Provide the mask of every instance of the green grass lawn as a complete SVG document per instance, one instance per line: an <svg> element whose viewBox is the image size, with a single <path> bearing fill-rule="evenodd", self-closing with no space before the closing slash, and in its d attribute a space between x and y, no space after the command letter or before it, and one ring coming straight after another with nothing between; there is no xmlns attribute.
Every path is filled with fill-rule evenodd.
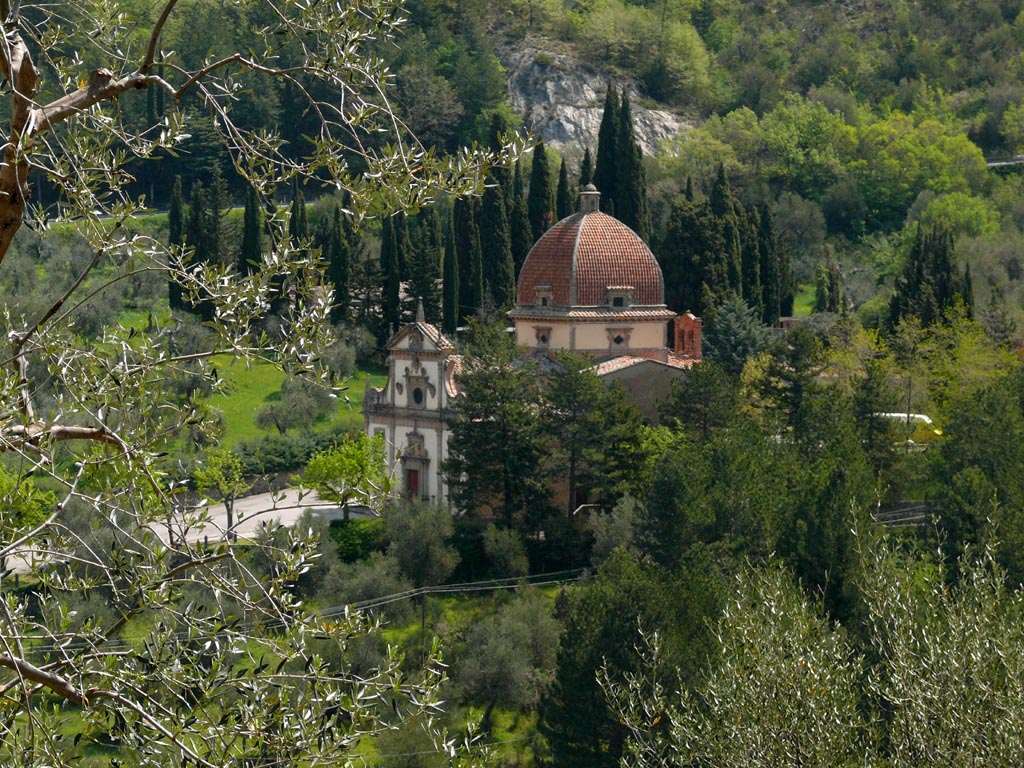
<svg viewBox="0 0 1024 768"><path fill-rule="evenodd" d="M811 315L814 307L816 290L813 282L799 287L794 300L794 304L793 315L797 317L805 317Z"/></svg>
<svg viewBox="0 0 1024 768"><path fill-rule="evenodd" d="M223 412L225 421L225 433L220 445L229 448L241 441L253 440L273 432L256 427L255 416L265 404L279 395L284 375L280 369L269 362L251 361L247 367L245 361L218 357L215 363L221 376L227 383L227 392L211 397L211 405ZM362 427L362 408L365 392L365 383L368 375L374 386L383 386L387 376L381 370L357 369L347 384L347 389L340 392L338 406L332 418L318 423L317 428L349 427L357 429Z"/></svg>

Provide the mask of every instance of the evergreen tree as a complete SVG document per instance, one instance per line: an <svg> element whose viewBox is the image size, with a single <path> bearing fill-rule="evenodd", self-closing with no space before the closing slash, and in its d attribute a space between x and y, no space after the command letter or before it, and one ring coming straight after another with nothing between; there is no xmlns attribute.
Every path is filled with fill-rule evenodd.
<svg viewBox="0 0 1024 768"><path fill-rule="evenodd" d="M544 467L546 437L536 413L537 393L537 372L527 365L518 364L509 340L497 339L497 349L486 350L459 378L463 394L454 405L450 423L449 454L445 467L453 500L459 509L469 514L492 511L507 529L522 523L528 530L537 531L549 513Z"/></svg>
<svg viewBox="0 0 1024 768"><path fill-rule="evenodd" d="M256 190L251 185L247 185L243 221L242 239L238 259L237 268L239 275L246 275L251 274L255 267L261 263L262 257L261 241L263 228L262 211L260 207Z"/></svg>
<svg viewBox="0 0 1024 768"><path fill-rule="evenodd" d="M488 243L488 257L483 262L485 285L491 296L496 307L502 309L512 306L515 302L515 278L508 222L505 209L505 198L499 186L487 186L484 192L480 209L480 231L481 243Z"/></svg>
<svg viewBox="0 0 1024 768"><path fill-rule="evenodd" d="M559 648L555 679L540 708L539 726L551 745L552 764L564 768L618 768L622 762L633 764L624 754L626 733L619 717L613 715L598 683L598 670L605 669L616 679L644 668L636 649L638 622L645 630L658 632L669 657L659 669L659 683L671 688L681 678L685 684L697 678L698 659L705 659L713 640L709 619L721 611L720 565L702 561L699 567L688 566L677 577L648 560L639 561L624 547L619 548L602 564L593 581L567 591L560 603L565 629ZM675 765L669 759L663 765Z"/></svg>
<svg viewBox="0 0 1024 768"><path fill-rule="evenodd" d="M682 197L674 202L668 218L665 240L659 250L659 257L665 277L666 302L673 311L680 312L690 311L703 316L722 296L729 293L728 269L723 256L725 249L722 221L713 214L707 200L695 201Z"/></svg>
<svg viewBox="0 0 1024 768"><path fill-rule="evenodd" d="M219 164L214 164L210 187L207 193L207 209L204 222L204 237L207 242L205 261L212 264L223 265L228 263L223 224L223 217L228 207L227 190L226 182L221 172Z"/></svg>
<svg viewBox="0 0 1024 768"><path fill-rule="evenodd" d="M973 281L969 264L965 264L962 282L962 298L965 308L967 317L973 319L974 315L974 302Z"/></svg>
<svg viewBox="0 0 1024 768"><path fill-rule="evenodd" d="M625 493L637 494L641 491L632 481L640 464L642 420L636 406L625 402L623 390L618 386L608 387L593 370L593 359L568 351L559 353L556 359L558 366L547 378L542 416L544 431L552 440L547 456L554 472L565 475L568 486L566 515L570 518L578 508L581 491L587 492L587 499L611 509Z"/></svg>
<svg viewBox="0 0 1024 768"><path fill-rule="evenodd" d="M756 207L744 208L737 206L737 218L741 226L741 294L748 305L763 319L764 315L763 294L761 272L760 240L759 236L760 224L760 213Z"/></svg>
<svg viewBox="0 0 1024 768"><path fill-rule="evenodd" d="M788 254L777 238L774 219L767 205L762 205L759 211L758 222L758 252L760 260L760 276L762 293L763 319L767 325L774 326L778 324L780 317L791 315L794 289L791 267Z"/></svg>
<svg viewBox="0 0 1024 768"><path fill-rule="evenodd" d="M616 211L617 179L616 173L618 148L619 124L619 96L610 81L607 88L603 114L599 130L597 156L592 181L601 193L601 211L613 215Z"/></svg>
<svg viewBox="0 0 1024 768"><path fill-rule="evenodd" d="M389 332L384 326L381 310L383 306L384 279L379 259L365 258L360 246L360 251L350 263L349 289L351 300L349 316L356 325L369 329L378 340L386 337Z"/></svg>
<svg viewBox="0 0 1024 768"><path fill-rule="evenodd" d="M946 311L960 302L969 303L964 277L955 269L954 262L955 243L952 231L941 225L935 225L925 230L918 225L908 253L906 265L897 281L889 310L889 328L896 328L901 320L910 316L918 318L923 327L944 319Z"/></svg>
<svg viewBox="0 0 1024 768"><path fill-rule="evenodd" d="M532 237L535 243L551 226L553 215L552 182L550 169L546 150L542 139L534 148L532 161L531 178L527 201L527 205Z"/></svg>
<svg viewBox="0 0 1024 768"><path fill-rule="evenodd" d="M488 135L489 149L494 152L500 152L503 146L503 140L510 132L510 127L507 119L502 111L495 111L491 116ZM513 179L513 173L511 168L496 166L490 169L490 176L498 183L505 198L506 213L509 207L509 198L512 193Z"/></svg>
<svg viewBox="0 0 1024 768"><path fill-rule="evenodd" d="M452 214L448 220L444 249L443 284L443 330L447 333L454 333L459 323L459 268L457 257L455 226L455 218Z"/></svg>
<svg viewBox="0 0 1024 768"><path fill-rule="evenodd" d="M719 297L727 292L742 292L742 225L738 215L740 208L732 192L725 175L724 168L720 165L709 195L710 212L717 224L720 241L718 245L714 269L707 284Z"/></svg>
<svg viewBox="0 0 1024 768"><path fill-rule="evenodd" d="M560 167L556 198L556 216L557 220L563 219L573 214L576 209L576 197L569 181L567 163L563 157Z"/></svg>
<svg viewBox="0 0 1024 768"><path fill-rule="evenodd" d="M761 321L757 313L747 305L739 296L734 295L715 307L710 314L707 330L704 336L704 353L706 358L716 362L732 375L738 375L749 358L767 349L771 342L770 330Z"/></svg>
<svg viewBox="0 0 1024 768"><path fill-rule="evenodd" d="M380 263L383 280L382 313L384 322L384 332L387 337L394 333L401 321L400 290L401 283L398 259L398 245L394 225L394 217L383 217L381 228Z"/></svg>
<svg viewBox="0 0 1024 768"><path fill-rule="evenodd" d="M425 319L428 323L438 323L441 311L441 298L439 289L440 277L440 244L438 238L439 225L435 208L429 208L422 212L418 218L418 224L416 242L409 264L409 294L422 302Z"/></svg>
<svg viewBox="0 0 1024 768"><path fill-rule="evenodd" d="M457 262L459 266L459 323L461 324L474 315L484 305L484 286L481 247L478 225L476 219L476 204L473 199L457 198L453 207L455 225Z"/></svg>
<svg viewBox="0 0 1024 768"><path fill-rule="evenodd" d="M393 230L395 237L400 279L404 281L409 278L410 263L414 250L410 236L408 218L404 212L400 211L393 216Z"/></svg>
<svg viewBox="0 0 1024 768"><path fill-rule="evenodd" d="M816 269L815 286L815 298L814 311L820 313L824 312L840 314L845 312L847 305L842 275L833 255L829 253L825 261L821 262Z"/></svg>
<svg viewBox="0 0 1024 768"><path fill-rule="evenodd" d="M292 200L289 212L288 233L291 246L296 249L309 237L308 222L305 200L297 179L293 179L292 186Z"/></svg>
<svg viewBox="0 0 1024 768"><path fill-rule="evenodd" d="M198 264L205 263L208 259L208 244L205 237L206 229L205 219L207 212L207 196L201 181L195 181L191 187L188 214L185 230L185 241L193 250L192 262Z"/></svg>
<svg viewBox="0 0 1024 768"><path fill-rule="evenodd" d="M330 246L327 255L328 262L327 277L331 284L334 292L334 302L331 309L332 322L343 322L349 318L349 306L351 301L350 280L352 265L362 254L362 241L349 217L343 213L343 204L334 208L331 227Z"/></svg>
<svg viewBox="0 0 1024 768"><path fill-rule="evenodd" d="M515 269L515 276L517 280L522 266L534 242L531 229L524 189L524 183L521 163L517 161L515 166L510 203L507 207L509 217L510 239L512 253Z"/></svg>
<svg viewBox="0 0 1024 768"><path fill-rule="evenodd" d="M171 249L179 249L185 242L184 206L181 177L175 176L170 200L168 216L168 227L169 231L168 244ZM168 298L170 310L179 310L184 308L181 285L171 272L168 279Z"/></svg>
<svg viewBox="0 0 1024 768"><path fill-rule="evenodd" d="M594 171L593 162L589 147L586 146L582 160L579 181L579 185L582 189L587 185L592 183Z"/></svg>
<svg viewBox="0 0 1024 768"><path fill-rule="evenodd" d="M635 137L628 94L623 90L617 116L617 132L615 144L616 153L614 195L615 216L632 229L646 242L649 238L650 222L646 186L646 174L642 160L642 151Z"/></svg>
<svg viewBox="0 0 1024 768"><path fill-rule="evenodd" d="M198 268L202 266L216 263L220 255L220 216L216 201L221 196L215 191L219 185L216 179L208 192L199 181L194 182L191 192L188 218L186 223L185 236L187 244L193 248L192 263ZM210 301L202 300L196 308L205 319L211 319L213 307Z"/></svg>

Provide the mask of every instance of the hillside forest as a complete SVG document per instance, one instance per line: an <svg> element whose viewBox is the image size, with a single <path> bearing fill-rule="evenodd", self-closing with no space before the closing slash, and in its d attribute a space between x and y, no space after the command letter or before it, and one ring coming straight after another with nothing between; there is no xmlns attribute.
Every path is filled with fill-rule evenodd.
<svg viewBox="0 0 1024 768"><path fill-rule="evenodd" d="M0 217L2 329L7 340L0 425L0 671L0 755L13 765L303 767L349 761L390 766L1016 765L1024 749L1024 367L1021 356L1024 220L1024 15L1010 2L829 3L777 0L412 0L404 5L184 1L163 5L77 2L65 16L46 6L5 9L13 47L21 29L40 68L35 103L59 105L67 93L106 94L42 135L18 122L21 82L8 52L4 77L18 81L3 109L26 198L24 223ZM704 317L704 360L677 381L655 424L594 374L589 359L563 353L543 367L523 363L503 327L528 250L592 182L603 207L646 239L663 269L668 307ZM419 304L465 356L446 469L460 512L394 497L383 466L384 444L361 433L362 380L381 376L388 338ZM566 55L602 80L600 130L575 145L546 141L511 108L503 59L529 42L541 66ZM235 536L234 502L244 495L293 487L373 515L264 526L252 540ZM649 153L636 139L636 114L655 107L681 115L690 126ZM144 66L112 97L88 78L142 51ZM224 536L196 535L215 502L227 508Z"/></svg>

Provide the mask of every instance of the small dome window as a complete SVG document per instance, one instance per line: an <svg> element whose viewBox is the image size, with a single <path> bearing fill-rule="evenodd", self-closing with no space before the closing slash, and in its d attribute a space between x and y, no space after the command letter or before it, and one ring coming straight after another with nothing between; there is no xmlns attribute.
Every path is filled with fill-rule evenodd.
<svg viewBox="0 0 1024 768"><path fill-rule="evenodd" d="M633 302L633 292L634 290L632 286L607 286L606 293L608 306L614 309L623 309L632 306Z"/></svg>

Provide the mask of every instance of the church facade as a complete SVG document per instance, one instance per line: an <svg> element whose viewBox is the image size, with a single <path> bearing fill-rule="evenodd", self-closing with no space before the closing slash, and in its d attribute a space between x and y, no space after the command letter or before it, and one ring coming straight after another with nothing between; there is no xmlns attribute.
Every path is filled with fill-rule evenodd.
<svg viewBox="0 0 1024 768"><path fill-rule="evenodd" d="M551 356L564 349L592 356L597 374L607 381L620 383L648 421L657 422L657 402L668 393L672 381L701 358L701 320L690 313L677 317L664 303L664 281L660 267L647 245L623 223L599 211L600 193L590 185L580 194L580 210L552 226L533 247L519 272L516 308L510 312L517 344L526 354ZM388 382L382 389L367 385L363 416L368 435L384 434L390 466L404 495L447 504L448 492L442 465L447 458L447 423L452 403L459 395L456 376L463 362L450 341L418 311L416 321L402 328L388 343ZM674 331L674 348L667 346L670 323Z"/></svg>

